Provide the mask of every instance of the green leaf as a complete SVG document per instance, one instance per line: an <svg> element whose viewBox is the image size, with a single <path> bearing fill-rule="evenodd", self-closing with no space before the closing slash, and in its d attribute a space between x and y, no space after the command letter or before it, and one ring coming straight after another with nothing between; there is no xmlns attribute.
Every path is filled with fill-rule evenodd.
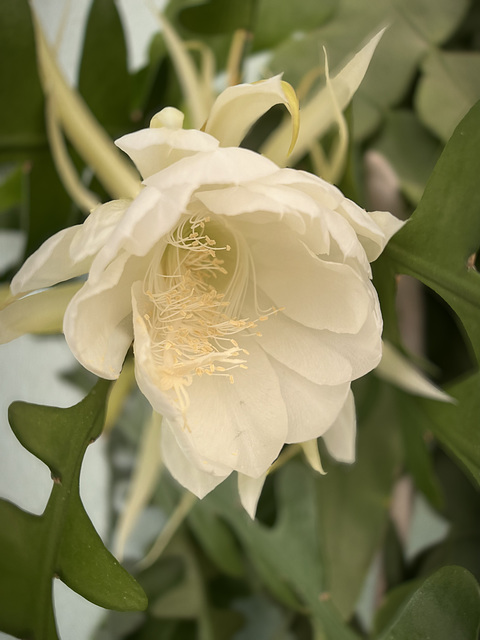
<svg viewBox="0 0 480 640"><path fill-rule="evenodd" d="M226 3L225 0L209 0L184 8L179 15L179 21L183 27L195 33L210 34L230 33L238 29L244 29L251 30L254 18L257 0L230 0Z"/></svg>
<svg viewBox="0 0 480 640"><path fill-rule="evenodd" d="M420 123L413 112L401 109L388 114L381 134L375 143L374 148L384 154L394 169L400 181L401 188L409 200L416 206L420 200L427 182L433 170L441 151L441 145Z"/></svg>
<svg viewBox="0 0 480 640"><path fill-rule="evenodd" d="M95 116L113 138L126 132L130 127L131 80L127 66L127 51L122 24L114 0L95 0L92 4L86 28L82 59L79 76L79 90Z"/></svg>
<svg viewBox="0 0 480 640"><path fill-rule="evenodd" d="M416 93L415 100L418 113L422 121L429 129L443 140L447 141L462 118L480 97L480 53L474 52L443 52L433 51L423 63L422 68L423 74Z"/></svg>
<svg viewBox="0 0 480 640"><path fill-rule="evenodd" d="M235 486L229 480L223 483L203 501L206 506L210 506L229 522L245 548L254 567L270 590L283 602L291 608L307 607L319 636L331 637L337 640L354 640L358 637L344 624L339 613L326 590L326 578L320 543L321 535L321 506L317 498L314 472L293 460L276 473L274 479L277 492L278 514L274 526L270 528L250 519L240 504Z"/></svg>
<svg viewBox="0 0 480 640"><path fill-rule="evenodd" d="M331 595L333 601L346 619L352 614L368 571L386 530L389 514L389 507L392 488L400 465L401 453L399 435L391 416L392 398L388 388L374 378L361 381L362 386L373 385L373 389L364 389L364 393L358 393L358 384L355 390L359 420L356 461L354 465L328 464L326 476L318 478L317 487L320 496L318 506L322 530L321 541L326 575L325 588ZM372 408L364 407L364 402L368 403L370 394L374 395Z"/></svg>
<svg viewBox="0 0 480 640"><path fill-rule="evenodd" d="M3 0L0 4L0 85L2 89L2 99L0 103L0 152L16 150L23 154L26 149L33 146L44 145L46 141L43 111L43 95L37 72L34 36L28 0Z"/></svg>
<svg viewBox="0 0 480 640"><path fill-rule="evenodd" d="M2 551L0 557L0 629L18 637L28 637L37 640L57 640L52 601L52 577L57 576L67 585L97 605L122 611L144 609L147 603L142 589L107 550L92 525L82 505L79 493L79 479L82 461L87 446L100 435L103 425L105 406L109 383L101 380L83 401L74 407L62 409L18 402L11 404L9 418L13 431L23 446L43 461L51 470L54 483L44 514L37 516L26 512L6 501L0 501L0 547Z"/></svg>
<svg viewBox="0 0 480 640"><path fill-rule="evenodd" d="M437 640L476 640L480 624L480 598L478 586L472 575L463 568L455 567L445 567L426 580L424 584L416 591L388 629L380 636L378 640L424 640L431 637Z"/></svg>
<svg viewBox="0 0 480 640"><path fill-rule="evenodd" d="M470 267L469 261L480 247L480 192L478 188L478 167L480 163L480 103L477 103L458 126L438 162L418 207L410 220L392 240L387 248L387 255L397 272L412 275L437 292L456 312L469 338L476 357L480 362L480 274ZM458 458L476 480L480 482L480 434L478 428L478 416L480 412L480 397L477 392L480 379L477 374L448 390L459 402L455 405L445 406L431 405L428 412L432 419L431 428L442 444Z"/></svg>

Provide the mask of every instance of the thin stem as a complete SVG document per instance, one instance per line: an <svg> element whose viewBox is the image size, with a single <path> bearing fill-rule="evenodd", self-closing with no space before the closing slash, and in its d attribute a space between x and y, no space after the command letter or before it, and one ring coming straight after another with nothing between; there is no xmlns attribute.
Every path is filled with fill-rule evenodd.
<svg viewBox="0 0 480 640"><path fill-rule="evenodd" d="M193 507L197 500L196 496L187 491L183 495L180 501L164 527L150 550L144 558L139 562L139 568L144 569L152 564L159 558Z"/></svg>
<svg viewBox="0 0 480 640"><path fill-rule="evenodd" d="M240 83L242 78L242 67L245 56L252 38L252 33L245 29L239 29L235 31L232 41L227 62L227 80L228 86L233 86Z"/></svg>

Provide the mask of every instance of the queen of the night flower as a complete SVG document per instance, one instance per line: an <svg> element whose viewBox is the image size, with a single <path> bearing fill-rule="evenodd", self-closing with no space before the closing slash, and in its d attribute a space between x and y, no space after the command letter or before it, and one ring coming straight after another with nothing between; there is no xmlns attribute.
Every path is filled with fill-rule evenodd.
<svg viewBox="0 0 480 640"><path fill-rule="evenodd" d="M266 474L285 443L307 442L322 436L331 455L342 461L353 461L356 425L350 382L375 368L381 357L382 320L369 263L376 259L401 223L386 212L367 213L325 180L303 171L281 168L260 154L238 147L249 126L274 103L289 104L284 85L278 77L260 84L232 87L219 96L203 130L184 130L182 113L168 107L155 117L150 128L122 137L116 144L133 159L143 178L143 187L136 199L112 201L96 208L82 225L67 229L50 238L25 264L12 281L12 293L17 296L86 274L86 281L69 303L64 316L64 335L74 355L84 367L103 378L116 379L133 342L136 382L155 411L163 415L161 446L165 465L179 482L201 498L234 471L238 471L241 501L252 514Z"/></svg>

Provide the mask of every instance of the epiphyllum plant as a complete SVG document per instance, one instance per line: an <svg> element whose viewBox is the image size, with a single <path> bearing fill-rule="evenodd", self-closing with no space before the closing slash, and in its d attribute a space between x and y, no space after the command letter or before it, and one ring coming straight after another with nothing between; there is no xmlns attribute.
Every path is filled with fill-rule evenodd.
<svg viewBox="0 0 480 640"><path fill-rule="evenodd" d="M369 263L376 259L401 223L386 212L367 213L324 180L305 172L282 167L260 154L238 147L251 125L274 104L285 104L293 118L292 149L299 133L298 107L293 89L276 76L259 84L231 86L217 98L202 129L182 129L183 113L168 107L154 117L150 128L122 137L116 144L133 159L144 180L141 187L124 172L131 197L97 206L83 224L63 230L44 243L26 262L10 285L16 300L2 312L4 342L22 332L21 318L44 314L55 296L68 298L62 330L73 353L83 366L105 379L118 378L127 352L133 342L136 382L156 412L164 416L161 437L163 460L174 477L197 496L202 497L234 471L238 472L240 497L252 516L267 472L285 443L303 442L310 460L321 470L315 438L322 436L330 453L339 460L354 461L355 414L350 382L374 368L380 362L382 321ZM360 81L378 37L346 67L338 90L348 86L339 100L345 102ZM87 280L68 288L53 289L33 296L21 296L86 274ZM100 163L98 172L112 178L113 172Z"/></svg>

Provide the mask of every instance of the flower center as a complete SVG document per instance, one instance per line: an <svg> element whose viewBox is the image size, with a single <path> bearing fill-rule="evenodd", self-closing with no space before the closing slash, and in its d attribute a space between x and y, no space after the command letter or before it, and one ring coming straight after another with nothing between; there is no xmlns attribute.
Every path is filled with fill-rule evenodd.
<svg viewBox="0 0 480 640"><path fill-rule="evenodd" d="M196 215L184 220L167 238L167 247L153 258L144 281L144 291L152 304L150 313L144 316L150 330L153 357L156 365L157 381L162 390L173 390L184 416L189 404L187 388L191 383L194 375L225 376L233 383L234 379L231 371L236 368L247 369L245 357L249 353L239 346L234 336L242 331L255 328L256 322L239 316L247 293L249 264L242 238L227 228L222 221Z"/></svg>

